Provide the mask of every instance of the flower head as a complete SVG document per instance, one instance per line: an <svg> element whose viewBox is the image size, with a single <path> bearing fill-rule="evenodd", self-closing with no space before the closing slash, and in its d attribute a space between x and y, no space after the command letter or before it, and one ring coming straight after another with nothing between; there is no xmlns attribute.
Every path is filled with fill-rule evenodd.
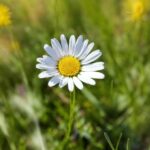
<svg viewBox="0 0 150 150"><path fill-rule="evenodd" d="M144 12L144 5L142 1L140 0L135 1L133 4L132 2L132 7L131 12L132 10L131 14L132 12L131 16L133 20L139 20L142 16Z"/></svg>
<svg viewBox="0 0 150 150"><path fill-rule="evenodd" d="M141 20L141 18L145 15L147 10L146 5L146 0L127 0L127 2L125 6L126 6L126 10L128 11L129 16L132 21L136 21Z"/></svg>
<svg viewBox="0 0 150 150"><path fill-rule="evenodd" d="M79 36L76 41L74 34L71 36L69 40L69 45L68 43L65 36L61 34L60 39L61 43L56 39L55 38L51 40L51 43L52 47L47 44L43 45L45 50L49 55L49 56L45 55L41 58L37 58L38 63L39 62L36 66L36 68L43 70L45 70L39 74L39 78L51 78L47 84L51 87L59 84L60 89L61 88L68 84L68 88L71 93L74 89L74 85L75 86L79 89L83 89L83 83L89 84L91 85L95 85L96 83L94 79L102 79L104 78L104 74L100 73L99 71L104 69L104 62L93 62L98 59L102 54L100 50L96 50L92 52L90 51L94 48L94 43L92 43L88 44L88 40L83 40L83 36Z"/></svg>
<svg viewBox="0 0 150 150"><path fill-rule="evenodd" d="M10 24L11 24L10 11L8 7L2 4L0 4L0 26L6 26Z"/></svg>

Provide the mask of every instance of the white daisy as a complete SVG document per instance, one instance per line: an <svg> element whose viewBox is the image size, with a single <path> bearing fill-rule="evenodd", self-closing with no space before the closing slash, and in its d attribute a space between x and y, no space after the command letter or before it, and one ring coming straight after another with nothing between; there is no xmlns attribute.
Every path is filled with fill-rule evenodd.
<svg viewBox="0 0 150 150"><path fill-rule="evenodd" d="M44 55L44 56L40 58L36 58L39 63L35 67L44 71L39 74L39 78L51 78L48 83L48 86L52 87L58 84L60 88L64 87L64 86L68 85L68 89L71 93L74 89L74 86L81 90L83 89L83 83L89 84L91 85L95 85L96 83L94 79L102 79L104 78L104 74L99 72L99 71L104 69L104 62L93 62L98 59L102 54L100 50L96 50L92 52L90 51L94 48L94 43L92 43L88 44L88 40L83 40L83 36L79 36L76 41L74 34L71 36L69 40L69 45L68 43L65 36L61 34L60 39L61 43L56 39L51 39L51 47L47 44L43 45L45 50L49 55L49 56Z"/></svg>

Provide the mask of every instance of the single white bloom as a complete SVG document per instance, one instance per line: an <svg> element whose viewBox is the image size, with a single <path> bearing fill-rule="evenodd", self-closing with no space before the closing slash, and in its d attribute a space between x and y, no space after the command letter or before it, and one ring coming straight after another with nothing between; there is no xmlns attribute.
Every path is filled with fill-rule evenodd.
<svg viewBox="0 0 150 150"><path fill-rule="evenodd" d="M89 84L91 85L95 85L96 83L94 79L102 79L104 78L104 74L98 71L100 71L104 69L104 62L93 62L98 59L102 54L100 50L96 50L92 52L91 52L94 46L94 43L92 43L88 44L88 40L84 40L82 36L79 36L76 41L74 34L71 36L69 40L69 45L68 43L65 36L61 34L60 39L61 43L56 39L51 39L51 43L52 47L47 44L43 45L46 52L47 52L49 56L44 55L44 56L40 58L36 58L39 63L35 67L44 71L39 74L39 78L51 78L48 83L50 87L54 86L58 84L60 88L61 88L67 85L68 89L71 93L73 91L75 86L82 91L83 87L83 83Z"/></svg>

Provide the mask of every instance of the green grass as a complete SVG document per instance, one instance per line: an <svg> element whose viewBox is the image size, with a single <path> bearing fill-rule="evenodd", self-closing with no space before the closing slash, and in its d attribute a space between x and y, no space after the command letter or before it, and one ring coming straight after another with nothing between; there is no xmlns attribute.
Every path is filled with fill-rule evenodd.
<svg viewBox="0 0 150 150"><path fill-rule="evenodd" d="M71 34L78 35L82 34L85 38L95 42L95 49L100 49L103 54L100 59L105 62L105 70L103 71L106 76L104 80L97 80L96 86L86 86L84 90L76 92L75 121L71 135L71 139L67 146L67 150L111 150L107 140L110 139L113 146L118 150L127 150L128 144L131 150L150 150L150 132L149 134L150 120L149 116L150 110L150 92L149 88L150 82L150 33L150 21L148 13L137 22L129 21L122 6L123 1L111 0L106 1L98 0L29 0L31 1L21 0L17 2L14 0L1 0L1 3L8 5L11 9L12 21L12 25L4 28L0 28L0 150L55 150L60 149L60 145L67 131L67 125L69 113L69 93L67 88L60 89L56 87L50 89L47 85L47 79L42 80L38 79L39 70L35 68L36 62L36 58L44 54L43 45L50 42L50 39L54 37L59 38L60 34L64 33L68 39ZM12 41L17 41L19 45L16 49L11 46ZM121 132L122 136L119 144L115 145ZM111 138L105 139L104 132L106 132ZM131 140L127 145L127 139Z"/></svg>

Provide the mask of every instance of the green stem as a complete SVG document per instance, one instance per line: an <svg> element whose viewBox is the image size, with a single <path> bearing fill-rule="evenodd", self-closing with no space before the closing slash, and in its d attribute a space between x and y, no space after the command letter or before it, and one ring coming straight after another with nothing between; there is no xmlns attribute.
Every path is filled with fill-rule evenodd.
<svg viewBox="0 0 150 150"><path fill-rule="evenodd" d="M67 128L67 132L64 140L62 144L61 150L66 149L65 147L66 147L70 139L71 132L73 127L74 116L75 110L75 88L74 91L70 93L70 106L69 119Z"/></svg>
<svg viewBox="0 0 150 150"><path fill-rule="evenodd" d="M75 90L71 93L70 94L70 111L69 118L68 127L67 136L66 136L69 141L70 133L71 135L71 131L73 124L74 119L74 115L75 101Z"/></svg>

